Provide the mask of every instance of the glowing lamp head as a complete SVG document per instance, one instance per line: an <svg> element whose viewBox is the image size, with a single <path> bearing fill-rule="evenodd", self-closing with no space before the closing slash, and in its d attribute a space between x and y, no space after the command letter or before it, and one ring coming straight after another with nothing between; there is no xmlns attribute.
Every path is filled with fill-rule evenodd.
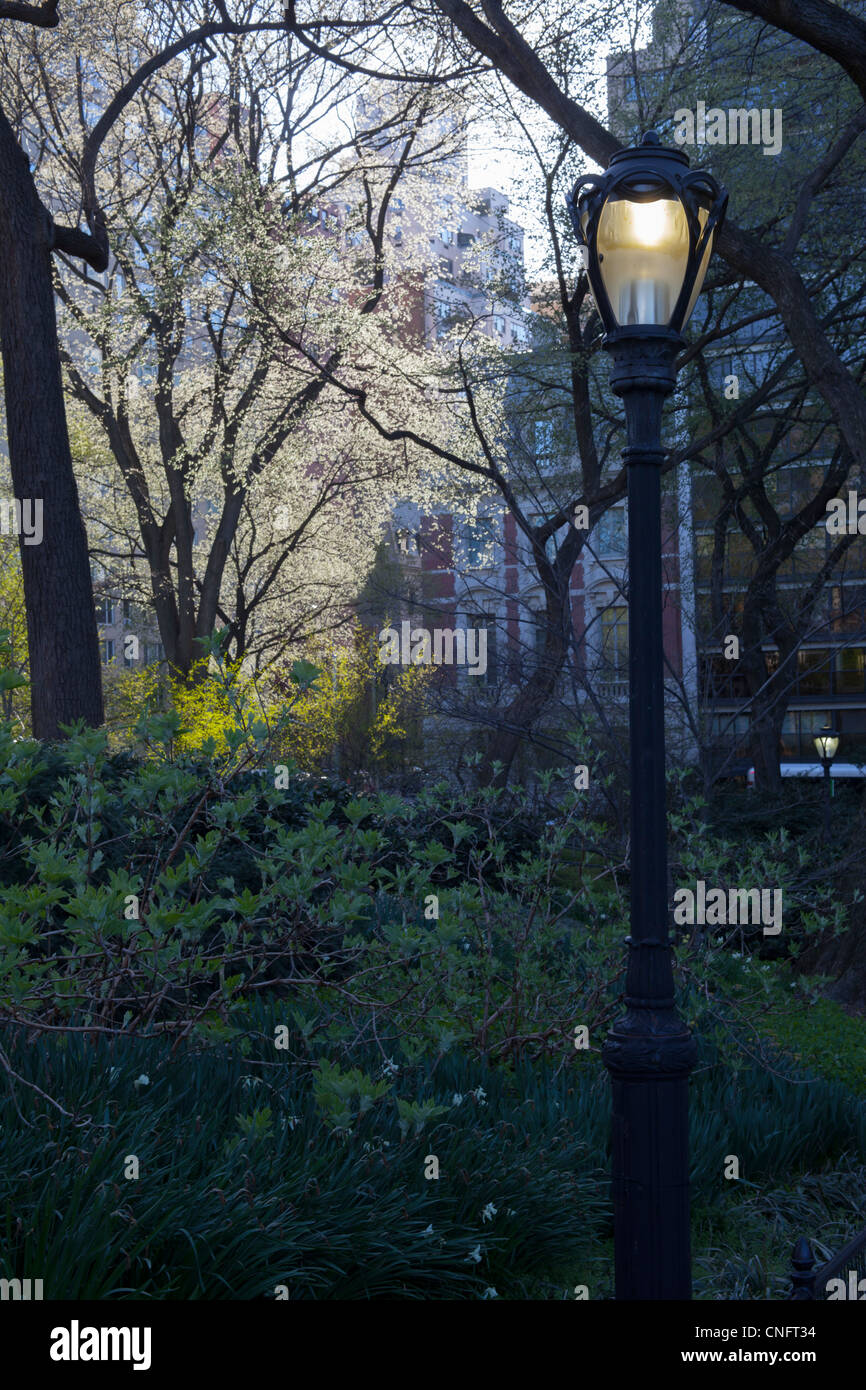
<svg viewBox="0 0 866 1390"><path fill-rule="evenodd" d="M820 761L830 763L837 753L840 739L838 733L829 723L822 727L814 738L814 742Z"/></svg>
<svg viewBox="0 0 866 1390"><path fill-rule="evenodd" d="M693 309L704 280L716 234L723 223L727 195L709 174L690 170L683 151L663 148L655 131L646 134L640 147L615 154L605 175L581 178L567 202L579 244L585 248L584 260L596 306L607 332L640 325L681 332Z"/></svg>

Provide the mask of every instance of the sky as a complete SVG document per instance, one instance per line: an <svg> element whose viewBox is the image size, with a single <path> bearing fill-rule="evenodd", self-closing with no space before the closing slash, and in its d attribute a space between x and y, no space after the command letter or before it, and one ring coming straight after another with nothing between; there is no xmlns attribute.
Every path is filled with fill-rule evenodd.
<svg viewBox="0 0 866 1390"><path fill-rule="evenodd" d="M530 280L539 274L546 251L548 232L539 203L544 191L538 186L538 197L531 192L537 167L530 152L526 148L523 133L517 129L510 139L504 139L501 125L477 121L469 129L469 182L471 187L494 187L507 195L511 201L510 214L525 230L525 264ZM612 28L609 43L594 50L595 63L587 76L599 98L588 107L600 121L606 121L606 67L608 54L629 44L627 25L622 27L622 33ZM540 133L549 119L539 111L536 129ZM595 169L594 165L586 163L587 170Z"/></svg>
<svg viewBox="0 0 866 1390"><path fill-rule="evenodd" d="M492 187L506 194L510 201L510 216L522 226L525 232L524 253L527 276L533 280L541 272L548 245L548 234L543 211L543 189L538 181L537 168L522 131L516 126L512 132L504 130L501 121L491 122L476 120L469 127L469 183L472 188ZM627 25L611 26L608 21L609 43L588 48L588 57L591 67L585 74L588 84L598 97L589 107L597 117L604 121L606 116L606 88L605 77L607 56L612 50L621 49L629 43ZM340 122L344 139L351 120L351 102L343 114L343 105L313 128L326 139ZM539 110L531 127L540 134L549 119ZM527 30L525 35L531 40L533 35ZM574 0L578 8L583 0ZM586 163L587 170L596 167Z"/></svg>

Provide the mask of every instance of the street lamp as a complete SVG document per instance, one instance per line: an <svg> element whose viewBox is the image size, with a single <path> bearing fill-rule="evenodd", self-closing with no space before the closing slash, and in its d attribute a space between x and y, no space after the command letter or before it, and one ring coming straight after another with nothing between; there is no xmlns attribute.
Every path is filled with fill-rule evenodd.
<svg viewBox="0 0 866 1390"><path fill-rule="evenodd" d="M837 753L839 742L839 733L829 722L822 727L813 739L819 759L822 764L824 775L824 844L829 843L831 828L831 770L831 764Z"/></svg>
<svg viewBox="0 0 866 1390"><path fill-rule="evenodd" d="M627 429L629 598L631 913L624 1015L612 1026L601 1054L612 1081L613 1117L612 1144L617 1300L691 1298L689 1225L688 1078L696 1059L695 1041L675 1009L667 882L660 491L662 406L676 384L675 355L685 345L681 332L696 302L725 211L728 196L710 174L691 170L684 152L662 147L656 132L648 132L639 146L613 155L606 174L581 177L567 202L612 360L611 388L624 399Z"/></svg>

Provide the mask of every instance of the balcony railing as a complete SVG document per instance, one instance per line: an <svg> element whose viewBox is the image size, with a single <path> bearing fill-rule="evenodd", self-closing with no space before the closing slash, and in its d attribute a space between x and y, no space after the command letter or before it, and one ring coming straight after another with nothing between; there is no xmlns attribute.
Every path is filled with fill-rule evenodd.
<svg viewBox="0 0 866 1390"><path fill-rule="evenodd" d="M591 680L592 689L598 698L605 700L622 700L627 698L629 693L629 686L628 679L624 677L611 678L606 677Z"/></svg>

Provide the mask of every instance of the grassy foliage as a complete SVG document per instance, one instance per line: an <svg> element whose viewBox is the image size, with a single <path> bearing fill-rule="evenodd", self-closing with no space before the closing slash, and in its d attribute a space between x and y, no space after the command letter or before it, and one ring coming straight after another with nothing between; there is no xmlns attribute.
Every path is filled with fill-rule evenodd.
<svg viewBox="0 0 866 1390"><path fill-rule="evenodd" d="M44 1277L46 1297L255 1298L287 1284L290 1298L463 1298L521 1296L528 1281L582 1258L602 1217L605 1195L600 1175L592 1170L578 1114L570 1113L566 1079L545 1086L529 1071L514 1079L450 1058L432 1079L409 1069L347 1129L336 1128L311 1075L295 1069L233 1056L169 1056L165 1044L125 1039L120 1045L74 1037L34 1049L19 1039L8 1046L12 1061L26 1079L63 1098L70 1115L62 1116L32 1091L16 1086L21 1119L8 1092L3 1096L0 1161L9 1177L0 1260L2 1276ZM435 1096L444 1113L425 1123L416 1112ZM138 1181L124 1179L124 1163L132 1153L141 1161ZM424 1179L425 1157L439 1157L439 1180ZM416 1111L407 1127L397 1102L402 1098Z"/></svg>
<svg viewBox="0 0 866 1390"><path fill-rule="evenodd" d="M693 1213L692 1234L695 1257L693 1266L695 1299L786 1299L790 1286L790 1256L796 1239L807 1234L820 1262L829 1258L866 1226L866 1171L861 1158L835 1158L832 1168L804 1174L795 1171L785 1183L771 1182L758 1189L730 1182L724 1208L696 1208Z"/></svg>
<svg viewBox="0 0 866 1390"><path fill-rule="evenodd" d="M165 1038L55 1037L34 1048L20 1031L5 1029L3 1047L20 1080L5 1088L0 1105L0 1164L8 1177L2 1229L0 1277L44 1277L47 1297L256 1298L286 1284L289 1298L485 1298L555 1298L582 1282L594 1298L611 1296L608 1173L609 1087L601 1066L576 1064L557 1073L538 1062L503 1070L453 1054L428 1067L367 1050L350 1071L313 1054L302 1067L272 1046L280 1012L257 1007L247 1020L246 1055L235 1046L169 1048ZM754 1065L731 1079L706 1044L692 1099L693 1196L699 1273L707 1289L742 1288L749 1259L769 1268L766 1244L754 1232L773 1230L773 1260L784 1262L791 1222L808 1231L821 1193L826 1203L821 1229L828 1229L834 1191L831 1167L847 1172L848 1156L866 1153L866 1105L830 1082L783 1080ZM741 1156L741 1182L724 1180L724 1158L731 1152ZM439 1158L439 1179L424 1178L429 1155ZM139 1178L125 1178L130 1155L139 1159ZM62 1114L40 1092L63 1103Z"/></svg>

